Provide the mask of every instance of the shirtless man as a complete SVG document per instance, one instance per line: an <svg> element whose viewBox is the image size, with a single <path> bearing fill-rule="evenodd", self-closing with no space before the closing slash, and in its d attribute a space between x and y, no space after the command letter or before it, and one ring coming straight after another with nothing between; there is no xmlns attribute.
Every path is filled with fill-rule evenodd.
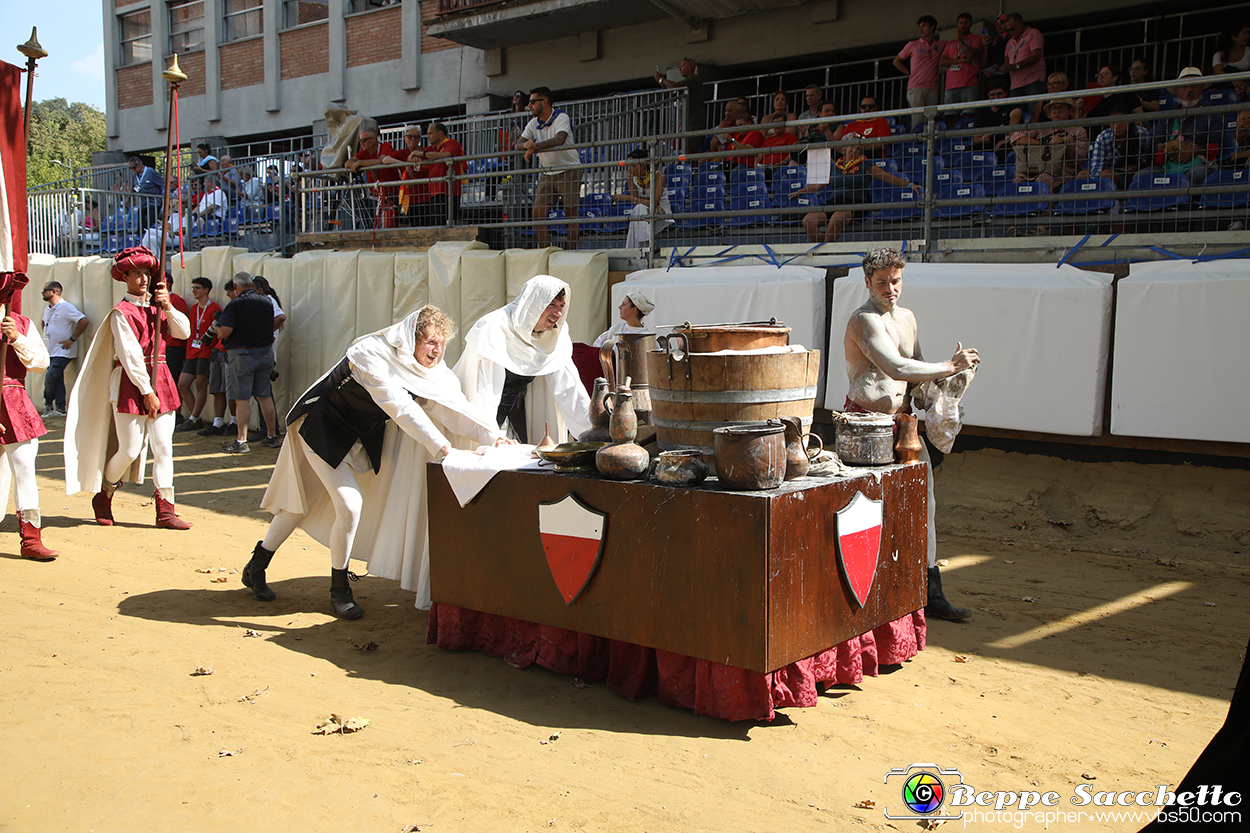
<svg viewBox="0 0 1250 833"><path fill-rule="evenodd" d="M905 259L899 250L888 248L869 250L863 260L865 282L870 294L869 300L851 315L843 342L850 389L843 409L850 412L894 414L910 412L909 385L947 377L978 364L980 360L976 349L965 349L960 342L951 360L938 363L925 362L921 353L916 322L913 312L898 305ZM934 525L934 496L931 466L928 472L928 583L926 616L958 621L967 618L971 611L952 606L943 595L939 570L936 564L936 541ZM921 459L929 466L928 449L922 447Z"/></svg>

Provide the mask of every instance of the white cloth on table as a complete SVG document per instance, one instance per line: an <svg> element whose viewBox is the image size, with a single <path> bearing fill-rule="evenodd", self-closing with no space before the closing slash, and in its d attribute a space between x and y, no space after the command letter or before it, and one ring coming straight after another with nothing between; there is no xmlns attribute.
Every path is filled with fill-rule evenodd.
<svg viewBox="0 0 1250 833"><path fill-rule="evenodd" d="M534 445L516 444L483 449L482 455L462 450L454 450L443 458L442 464L444 473L459 503L463 507L477 495L498 472L538 467L538 461L533 457Z"/></svg>

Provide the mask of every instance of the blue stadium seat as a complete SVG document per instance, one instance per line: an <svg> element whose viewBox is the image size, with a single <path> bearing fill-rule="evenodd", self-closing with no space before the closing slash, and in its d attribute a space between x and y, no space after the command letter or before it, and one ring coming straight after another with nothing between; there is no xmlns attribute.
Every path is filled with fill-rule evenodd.
<svg viewBox="0 0 1250 833"><path fill-rule="evenodd" d="M789 198L781 196L776 197L774 203L777 207L804 208L808 211L820 211L823 204L824 188L820 192L797 194ZM774 218L774 222L779 225L791 225L799 223L804 213L795 212L786 214L779 214Z"/></svg>
<svg viewBox="0 0 1250 833"><path fill-rule="evenodd" d="M806 182L806 169L799 166L786 166L775 171L773 176L772 191L774 198L779 200L784 198L805 186Z"/></svg>
<svg viewBox="0 0 1250 833"><path fill-rule="evenodd" d="M899 161L900 166L906 165L909 160L913 158L924 158L926 155L926 148L924 142L906 141L894 143L890 146L892 150L891 155Z"/></svg>
<svg viewBox="0 0 1250 833"><path fill-rule="evenodd" d="M706 186L719 186L724 191L727 185L727 181L724 172L718 169L705 168L701 168L694 173L691 183L693 187Z"/></svg>
<svg viewBox="0 0 1250 833"><path fill-rule="evenodd" d="M752 182L767 185L767 176L763 169L738 167L732 170L729 177L729 184L731 188L741 183L745 183Z"/></svg>
<svg viewBox="0 0 1250 833"><path fill-rule="evenodd" d="M125 227L128 231L135 232L144 231L140 227L140 211L137 205L126 212L126 220Z"/></svg>
<svg viewBox="0 0 1250 833"><path fill-rule="evenodd" d="M970 129L975 126L975 118L962 118L955 123L953 130L961 130Z"/></svg>
<svg viewBox="0 0 1250 833"><path fill-rule="evenodd" d="M628 222L623 219L619 219L609 220L605 219L601 226L599 234L614 234L623 232L627 229ZM617 218L627 218L632 208L631 204L623 202L612 202L609 213L603 216Z"/></svg>
<svg viewBox="0 0 1250 833"><path fill-rule="evenodd" d="M724 213L726 200L723 186L711 185L699 185L692 188L688 211L695 213L709 212ZM686 229L697 229L720 224L720 217L698 217L678 220L678 227Z"/></svg>
<svg viewBox="0 0 1250 833"><path fill-rule="evenodd" d="M1245 206L1250 200L1250 190L1244 190L1236 193L1208 194L1201 195L1199 203L1202 208L1212 209L1217 208L1237 208ZM1250 188L1250 176L1245 168L1240 169L1217 171L1209 174L1203 182L1203 186L1238 186L1244 189Z"/></svg>
<svg viewBox="0 0 1250 833"><path fill-rule="evenodd" d="M936 199L940 200L955 199L975 199L984 200L986 195L983 185L977 184L964 184L960 183L948 184L944 183L936 189ZM942 219L953 219L965 217L985 211L985 205L960 205L958 206L940 206L934 209L934 217Z"/></svg>
<svg viewBox="0 0 1250 833"><path fill-rule="evenodd" d="M1206 90L1202 95L1202 106L1212 106L1230 104L1236 104L1239 100L1236 91L1231 89Z"/></svg>
<svg viewBox="0 0 1250 833"><path fill-rule="evenodd" d="M996 195L1002 193L1005 187L1013 181L1015 174L1015 167L1011 165L992 168L987 175L981 182L985 187L987 192Z"/></svg>
<svg viewBox="0 0 1250 833"><path fill-rule="evenodd" d="M579 218L597 219L612 215L613 201L611 196L605 193L594 192L584 195L580 202L578 214ZM599 233L602 229L602 222L593 222L591 223L582 223L580 227L582 233Z"/></svg>
<svg viewBox="0 0 1250 833"><path fill-rule="evenodd" d="M1014 203L992 206L991 215L995 217L1019 217L1043 211L1048 207L1048 201L1043 198L1039 201ZM1049 187L1044 182L1024 182L1020 183L1008 182L997 195L1001 197L1022 196L1031 196L1039 198L1048 197L1051 193Z"/></svg>
<svg viewBox="0 0 1250 833"><path fill-rule="evenodd" d="M874 202L902 202L910 204L899 207L884 208L877 211L874 216L877 220L886 221L897 221L914 218L920 215L922 211L922 198L908 187L889 187L879 191L874 189Z"/></svg>
<svg viewBox="0 0 1250 833"><path fill-rule="evenodd" d="M1158 174L1143 172L1136 175L1127 187L1124 210L1130 212L1148 212L1172 209L1189 202L1188 195L1172 196L1151 196L1150 191L1159 189L1188 188L1190 183L1187 177L1180 173L1166 174Z"/></svg>
<svg viewBox="0 0 1250 833"><path fill-rule="evenodd" d="M902 167L902 173L910 180L924 185L926 179L926 168L928 161L926 157L911 157ZM942 172L945 168L945 160L940 156L934 156L933 161L935 174Z"/></svg>
<svg viewBox="0 0 1250 833"><path fill-rule="evenodd" d="M899 174L899 165L894 159L875 159L871 161L878 167L887 173L896 175Z"/></svg>
<svg viewBox="0 0 1250 833"><path fill-rule="evenodd" d="M731 211L759 211L759 214L725 217L722 223L727 227L741 227L764 224L770 222L769 213L773 207L766 188L760 183L743 182L733 187L727 207Z"/></svg>
<svg viewBox="0 0 1250 833"><path fill-rule="evenodd" d="M1084 215L1108 211L1116 205L1114 195L1118 190L1113 180L1103 177L1073 179L1063 185L1058 195L1103 193L1109 195L1100 199L1076 200L1061 200L1055 203L1054 208L1055 213L1063 215Z"/></svg>
<svg viewBox="0 0 1250 833"><path fill-rule="evenodd" d="M934 183L936 188L949 187L963 186L964 178L962 171L954 168L949 170L944 170L934 175Z"/></svg>
<svg viewBox="0 0 1250 833"><path fill-rule="evenodd" d="M666 179L671 181L675 176L684 176L688 184L693 174L693 168L689 163L681 162L675 162L667 165L664 172Z"/></svg>
<svg viewBox="0 0 1250 833"><path fill-rule="evenodd" d="M990 173L998 164L996 154L991 151L972 151L963 154L950 162L949 168L956 168L963 173L965 181L976 183L983 183L988 178Z"/></svg>
<svg viewBox="0 0 1250 833"><path fill-rule="evenodd" d="M971 137L960 137L956 138L944 138L938 141L937 153L947 159L952 159L957 155L973 151L974 147L972 143Z"/></svg>

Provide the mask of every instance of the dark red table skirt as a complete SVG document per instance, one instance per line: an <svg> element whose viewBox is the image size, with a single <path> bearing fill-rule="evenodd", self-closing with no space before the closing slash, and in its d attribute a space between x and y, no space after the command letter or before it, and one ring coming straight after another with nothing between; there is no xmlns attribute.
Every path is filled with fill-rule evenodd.
<svg viewBox="0 0 1250 833"><path fill-rule="evenodd" d="M535 664L552 671L606 683L611 690L633 701L655 693L663 704L692 709L697 714L728 720L772 720L777 708L815 706L818 699L816 683L858 684L866 676L877 676L879 666L897 664L912 658L925 647L926 627L923 609L775 671L761 673L596 636L435 602L429 612L427 643L451 650L469 649L504 658L521 668Z"/></svg>

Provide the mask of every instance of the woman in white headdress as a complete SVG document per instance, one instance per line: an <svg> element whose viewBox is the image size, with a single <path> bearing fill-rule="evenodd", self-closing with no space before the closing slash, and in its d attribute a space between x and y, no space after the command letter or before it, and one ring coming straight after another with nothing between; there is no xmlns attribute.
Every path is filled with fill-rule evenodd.
<svg viewBox="0 0 1250 833"><path fill-rule="evenodd" d="M454 333L454 323L435 307L426 305L389 328L359 338L350 345L344 358L304 393L287 416L289 430L261 505L275 514L264 539L258 542L241 578L260 602L275 599L264 573L277 549L298 526L331 550L331 609L339 618L358 619L364 612L352 597L347 569L350 557L366 562L372 575L400 580L402 588L415 591L417 608L430 607L426 462L444 457L452 448L451 436L464 436L486 445L504 443L503 434L463 396L458 379L442 361L445 344Z"/></svg>
<svg viewBox="0 0 1250 833"><path fill-rule="evenodd" d="M654 309L654 305L637 289L627 292L618 308L620 321L603 333L594 341L593 346L597 348L618 335L654 332L643 323L643 318Z"/></svg>
<svg viewBox="0 0 1250 833"><path fill-rule="evenodd" d="M493 415L500 428L508 422L519 442L537 442L545 425L550 425L552 436L558 443L564 440L566 431L576 436L589 429L589 399L572 359L573 348L564 314L570 299L570 286L553 276L539 275L529 280L513 302L480 318L466 336L463 352L455 368L466 397L484 412Z"/></svg>

